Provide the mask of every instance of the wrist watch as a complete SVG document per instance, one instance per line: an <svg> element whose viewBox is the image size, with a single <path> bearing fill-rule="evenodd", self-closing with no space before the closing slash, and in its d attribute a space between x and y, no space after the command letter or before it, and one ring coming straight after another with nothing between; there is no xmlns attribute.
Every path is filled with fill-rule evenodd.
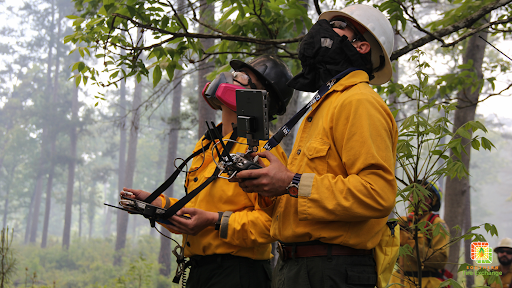
<svg viewBox="0 0 512 288"><path fill-rule="evenodd" d="M219 230L221 225L221 221L224 213L222 212L218 212L218 218L216 223L215 224L215 230Z"/></svg>
<svg viewBox="0 0 512 288"><path fill-rule="evenodd" d="M298 195L299 185L302 174L296 173L293 178L291 182L286 188L287 192L291 197L298 198Z"/></svg>

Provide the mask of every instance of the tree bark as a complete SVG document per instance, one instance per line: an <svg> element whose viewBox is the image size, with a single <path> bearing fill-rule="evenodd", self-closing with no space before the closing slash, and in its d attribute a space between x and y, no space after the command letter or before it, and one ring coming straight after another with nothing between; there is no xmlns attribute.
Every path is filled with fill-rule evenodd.
<svg viewBox="0 0 512 288"><path fill-rule="evenodd" d="M167 150L167 159L165 175L166 180L175 171L174 162L177 153L180 123L180 116L182 93L182 72L177 69L173 83L173 96L171 114L169 125L169 139ZM171 274L171 243L170 239L161 236L160 241L160 251L158 260L161 265L160 272L161 275L168 276ZM166 195L170 197L174 197L174 185L171 185L165 192ZM168 230L165 229L161 232L170 237L171 235Z"/></svg>
<svg viewBox="0 0 512 288"><path fill-rule="evenodd" d="M470 229L472 225L471 208L471 204L470 193L467 193L465 201L464 210L464 231L468 231L469 227ZM472 265L473 260L471 259L471 255L470 251L471 247L471 239L465 239L464 242L465 259L465 263ZM475 283L475 281L474 276L466 274L466 283L465 287L472 287Z"/></svg>
<svg viewBox="0 0 512 288"><path fill-rule="evenodd" d="M216 113L208 104L203 98L201 94L204 87L207 82L206 75L212 72L214 68L214 65L206 61L202 61L199 65L198 69L198 131L197 138L200 139L203 135L207 129L205 121L215 121L215 117ZM213 15L214 7L208 4L206 0L200 0L200 22L206 23L213 24L214 20ZM214 43L214 39L201 39L201 41L204 51L210 48ZM199 29L199 33L206 33L206 29L200 25Z"/></svg>
<svg viewBox="0 0 512 288"><path fill-rule="evenodd" d="M51 195L54 175L55 171L55 166L54 168L55 163L53 163L53 158L55 150L56 141L55 136L52 136L51 150L50 153L51 160L50 168L47 181L45 203L45 211L43 225L41 245L41 248L46 248L47 243L49 220L51 209Z"/></svg>
<svg viewBox="0 0 512 288"><path fill-rule="evenodd" d="M78 111L79 107L78 98L78 87L75 87L73 91L72 102L72 106L71 127L69 132L70 142L70 160L68 166L68 174L66 194L64 224L62 246L64 249L68 249L70 244L71 224L72 213L73 195L73 190L75 177L75 173L77 153L77 133L76 128L79 122L78 117Z"/></svg>
<svg viewBox="0 0 512 288"><path fill-rule="evenodd" d="M136 155L138 139L138 134L140 113L139 111L141 103L142 85L135 80L135 84L134 95L132 105L132 117L130 125L130 135L128 143L128 150L123 187L132 187L136 163ZM128 222L128 213L119 209L117 216L117 232L115 248L116 253L114 259L114 265L120 265L122 260L121 254L121 250L125 247L126 241Z"/></svg>
<svg viewBox="0 0 512 288"><path fill-rule="evenodd" d="M45 248L47 244L48 231L49 221L51 209L51 201L52 187L54 174L55 164L54 159L56 143L58 134L58 130L54 128L50 132L51 137L50 138L50 169L47 182L46 196L45 211L43 226L41 248ZM55 53L56 62L55 60L55 69L53 85L52 102L53 104L57 103L57 101L59 90L60 61L60 56L58 43L55 48L56 52ZM61 29L60 23L61 19L60 14L57 23L57 39L60 39ZM54 112L55 110L54 105L49 108ZM50 125L51 127L55 127L55 125Z"/></svg>
<svg viewBox="0 0 512 288"><path fill-rule="evenodd" d="M445 220L452 233L454 232L453 227L458 225L463 227L464 219L464 205L460 205L461 201L469 200L470 192L470 183L469 178L464 178L460 179L456 178L446 180ZM472 92L470 87L461 90L458 94L458 110L456 110L453 128L454 133L460 127L469 121L474 120L476 108L478 101L480 88ZM471 37L467 43L466 50L463 60L464 64L468 63L472 59L473 65L479 79L483 79L482 66L486 43L477 37L480 36L487 40L487 33L481 32ZM462 144L465 148L467 153L462 153L461 160L469 172L471 148L469 139L462 138ZM448 263L459 263L460 255L460 243L457 243L450 247ZM454 275L455 280L457 277L457 272L458 265L448 264L447 267ZM455 157L453 151L450 151L450 156ZM452 234L452 237L458 235ZM468 132L472 134L472 130Z"/></svg>
<svg viewBox="0 0 512 288"><path fill-rule="evenodd" d="M119 122L120 138L119 147L118 170L118 178L117 189L116 193L123 190L126 162L126 142L127 137L126 128L126 82L121 80L120 87L119 112ZM107 228L106 235L110 235L111 219L112 211L110 208L107 212ZM121 50L122 55L126 54L125 50ZM115 200L119 195L114 195ZM117 215L119 215L121 211L117 211Z"/></svg>
<svg viewBox="0 0 512 288"><path fill-rule="evenodd" d="M29 234L30 232L29 243L35 243L38 228L39 218L39 213L42 196L42 183L45 172L44 164L48 159L47 151L49 136L48 129L49 123L44 123L43 126L41 149L41 155L36 185L35 195L33 205L32 218L30 222L30 227ZM52 51L55 41L53 33L54 32L55 14L55 1L51 0L51 20L48 33L49 33L48 55L47 64L47 68L46 91L48 96L52 94L52 82L51 73L53 62L53 55Z"/></svg>
<svg viewBox="0 0 512 288"><path fill-rule="evenodd" d="M79 195L78 204L79 208L78 211L79 215L78 228L78 238L80 239L82 235L82 228L83 218L82 203L83 205L82 193L80 177L78 178L78 182L79 190L78 188Z"/></svg>

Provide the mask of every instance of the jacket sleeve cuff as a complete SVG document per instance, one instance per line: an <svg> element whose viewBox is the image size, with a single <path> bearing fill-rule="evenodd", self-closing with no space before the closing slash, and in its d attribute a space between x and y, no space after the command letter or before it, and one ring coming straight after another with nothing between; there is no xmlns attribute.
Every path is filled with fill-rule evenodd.
<svg viewBox="0 0 512 288"><path fill-rule="evenodd" d="M161 208L168 209L170 207L171 203L171 199L162 194L159 195L159 196L161 199Z"/></svg>
<svg viewBox="0 0 512 288"><path fill-rule="evenodd" d="M159 196L161 199L161 208L165 208L165 207L170 204L166 203L171 201L167 201L167 200L165 196L166 195L161 194Z"/></svg>
<svg viewBox="0 0 512 288"><path fill-rule="evenodd" d="M221 221L220 230L219 228L220 238L223 239L227 239L228 235L229 223L229 219L233 212L231 211L225 211L223 214Z"/></svg>
<svg viewBox="0 0 512 288"><path fill-rule="evenodd" d="M315 174L313 173L303 173L299 185L298 196L306 197L310 197L312 192L312 188Z"/></svg>

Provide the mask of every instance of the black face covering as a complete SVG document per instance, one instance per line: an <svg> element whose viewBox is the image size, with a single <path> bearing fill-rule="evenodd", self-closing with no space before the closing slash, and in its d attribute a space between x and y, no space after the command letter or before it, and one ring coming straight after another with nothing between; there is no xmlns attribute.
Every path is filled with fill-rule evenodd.
<svg viewBox="0 0 512 288"><path fill-rule="evenodd" d="M348 40L347 36L339 36L333 29L327 20L323 19L316 22L302 40L299 50L298 56L302 66L302 71L288 82L288 86L292 87L298 90L310 92L315 92L324 84L340 73L350 68L357 68L365 71L370 75L368 69L372 64L361 54L356 49Z"/></svg>

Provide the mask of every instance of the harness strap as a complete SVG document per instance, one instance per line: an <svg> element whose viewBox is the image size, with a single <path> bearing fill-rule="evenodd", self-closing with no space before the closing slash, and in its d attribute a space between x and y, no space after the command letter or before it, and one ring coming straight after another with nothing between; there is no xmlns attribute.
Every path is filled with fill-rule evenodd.
<svg viewBox="0 0 512 288"><path fill-rule="evenodd" d="M169 208L166 211L162 216L163 219L167 219L171 217L177 213L181 209L213 181L218 178L218 174L220 173L220 170L217 166L212 175L208 179L195 189L186 195L173 205ZM224 155L229 154L235 142L234 141L238 138L237 131L236 127L234 127L230 140L226 145L226 149L221 153ZM159 193L157 196L158 197Z"/></svg>
<svg viewBox="0 0 512 288"><path fill-rule="evenodd" d="M163 193L167 188L171 186L179 175L182 170L191 159L199 155L204 152L204 150L208 149L212 142L209 142L207 145L198 150L193 153L181 164L179 166L167 180L162 184L149 196L143 201L147 203L152 203L155 199L159 197L159 195Z"/></svg>
<svg viewBox="0 0 512 288"><path fill-rule="evenodd" d="M210 141L207 145L198 150L194 152L176 169L172 175L149 196L143 202L149 203L153 202L156 198L160 196L166 189L172 185L177 178L179 174L188 162L195 157L199 155L209 148L213 140L209 136L208 130L205 134L205 139ZM213 181L217 178L220 171L221 170L217 167L212 175L203 183L198 187L191 192L186 195L173 205L169 208L166 211L162 216L163 220L169 218L175 214L189 202L193 198ZM234 126L230 141L226 145L226 149L221 153L224 155L229 153L233 146L235 142L232 142L238 138L237 130ZM211 129L218 129L215 127Z"/></svg>

